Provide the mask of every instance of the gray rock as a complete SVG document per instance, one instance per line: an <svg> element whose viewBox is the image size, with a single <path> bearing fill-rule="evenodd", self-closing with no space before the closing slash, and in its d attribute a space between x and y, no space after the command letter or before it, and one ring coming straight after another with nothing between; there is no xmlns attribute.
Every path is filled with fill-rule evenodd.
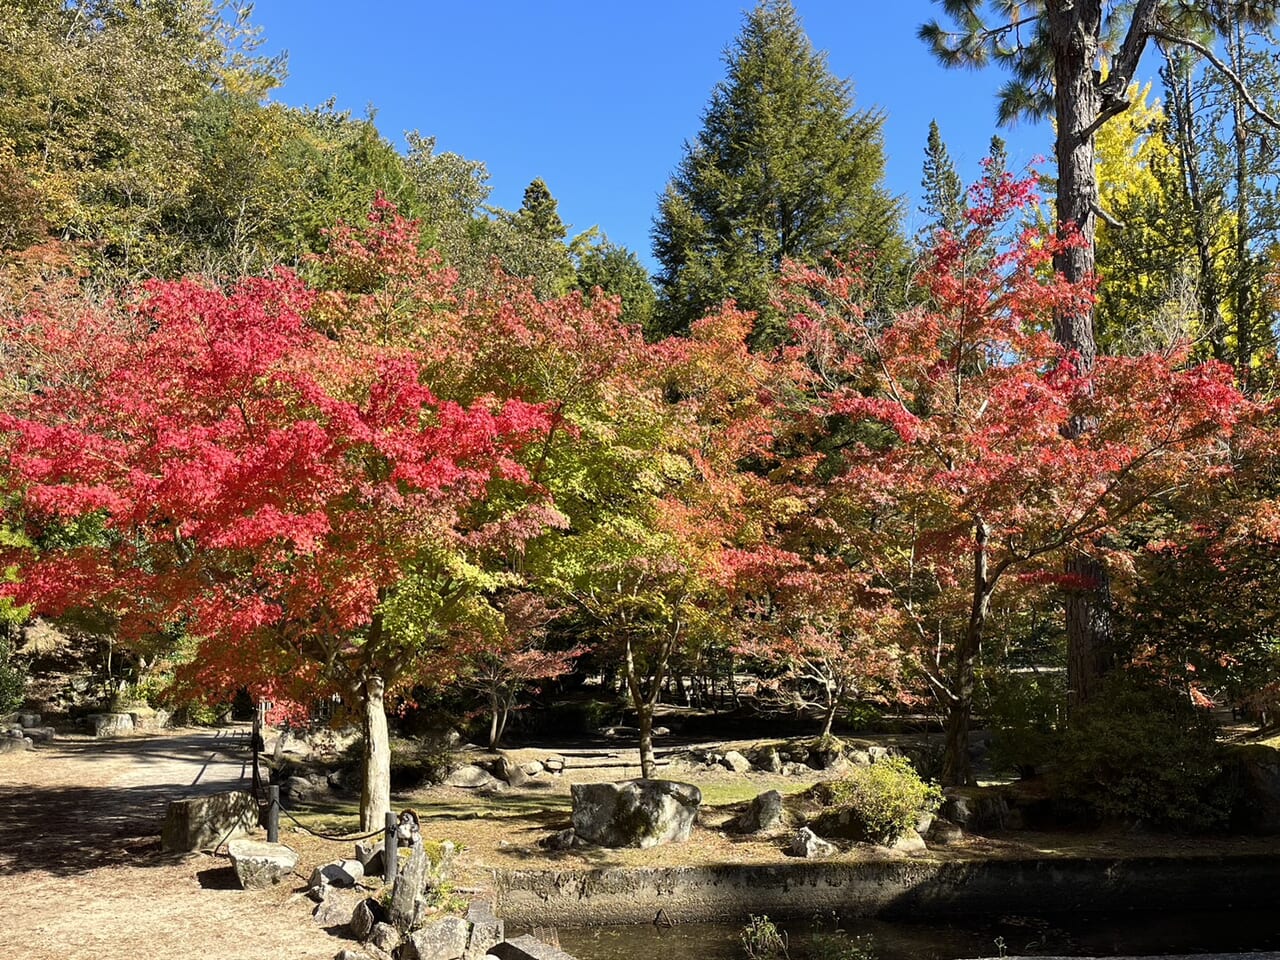
<svg viewBox="0 0 1280 960"><path fill-rule="evenodd" d="M403 954L405 960L460 960L466 951L470 933L470 922L459 917L447 916L433 921L412 932L407 939Z"/></svg>
<svg viewBox="0 0 1280 960"><path fill-rule="evenodd" d="M18 724L22 727L26 729L40 727L42 723L42 715L38 713L20 713L18 716Z"/></svg>
<svg viewBox="0 0 1280 960"><path fill-rule="evenodd" d="M285 800L295 802L304 802L311 798L316 791L315 785L310 779L299 776L290 776L281 785L281 794Z"/></svg>
<svg viewBox="0 0 1280 960"><path fill-rule="evenodd" d="M916 830L909 828L890 845L889 849L901 853L922 853L928 851L925 842L921 836Z"/></svg>
<svg viewBox="0 0 1280 960"><path fill-rule="evenodd" d="M165 724L161 720L159 712L149 707L139 707L131 710L129 714L133 722L133 731L138 732L145 732L150 733L159 732Z"/></svg>
<svg viewBox="0 0 1280 960"><path fill-rule="evenodd" d="M424 888L430 864L421 842L417 842L411 848L409 856L401 867L394 882L389 912L389 922L402 932L410 929L417 917L418 899Z"/></svg>
<svg viewBox="0 0 1280 960"><path fill-rule="evenodd" d="M495 774L512 787L520 787L529 781L529 775L507 755L501 755L496 764Z"/></svg>
<svg viewBox="0 0 1280 960"><path fill-rule="evenodd" d="M459 767L447 776L442 783L447 786L467 789L490 788L500 783L493 775L479 766L468 764Z"/></svg>
<svg viewBox="0 0 1280 960"><path fill-rule="evenodd" d="M47 742L52 740L56 737L55 728L46 726L34 726L25 729L24 734L26 738L36 742Z"/></svg>
<svg viewBox="0 0 1280 960"><path fill-rule="evenodd" d="M661 737L670 736L671 732L669 728L665 726L654 726L651 730L651 737Z"/></svg>
<svg viewBox="0 0 1280 960"><path fill-rule="evenodd" d="M939 810L939 815L949 820L970 832L981 832L985 830L997 830L1003 828L1009 811L1007 801L997 794L985 793L957 793L946 796Z"/></svg>
<svg viewBox="0 0 1280 960"><path fill-rule="evenodd" d="M565 768L566 762L562 757L555 756L544 759L543 765L547 772L554 774L560 774Z"/></svg>
<svg viewBox="0 0 1280 960"><path fill-rule="evenodd" d="M858 766L869 766L873 761L869 749L855 748L849 751L848 758L852 763Z"/></svg>
<svg viewBox="0 0 1280 960"><path fill-rule="evenodd" d="M895 754L891 748L876 745L868 747L867 752L871 763L875 763Z"/></svg>
<svg viewBox="0 0 1280 960"><path fill-rule="evenodd" d="M386 922L386 912L379 901L373 898L365 898L358 903L353 910L349 925L350 931L355 938L361 941L365 941L370 937L375 925Z"/></svg>
<svg viewBox="0 0 1280 960"><path fill-rule="evenodd" d="M343 859L334 861L315 867L310 877L309 886L312 891L322 890L329 887L342 888L352 888L364 875L363 865L357 859Z"/></svg>
<svg viewBox="0 0 1280 960"><path fill-rule="evenodd" d="M734 832L745 833L759 833L773 831L783 824L783 813L782 796L778 790L770 790L760 794L751 801L746 810L733 821Z"/></svg>
<svg viewBox="0 0 1280 960"><path fill-rule="evenodd" d="M323 928L347 928L353 919L354 912L360 901L357 896L349 891L328 890L327 894L315 908L312 915L315 922Z"/></svg>
<svg viewBox="0 0 1280 960"><path fill-rule="evenodd" d="M720 761L721 765L735 773L745 773L751 770L751 764L747 757L738 751L734 750L727 751Z"/></svg>
<svg viewBox="0 0 1280 960"><path fill-rule="evenodd" d="M462 960L481 960L491 948L502 941L505 936L504 922L496 916L490 903L482 899L470 903L465 917L471 926L468 943Z"/></svg>
<svg viewBox="0 0 1280 960"><path fill-rule="evenodd" d="M783 764L781 772L785 775L790 776L803 776L807 775L811 772L812 768L805 763L797 762L787 762Z"/></svg>
<svg viewBox="0 0 1280 960"><path fill-rule="evenodd" d="M521 769L527 777L531 778L543 773L546 768L542 762L536 760L532 760L521 765Z"/></svg>
<svg viewBox="0 0 1280 960"><path fill-rule="evenodd" d="M367 839L355 842L354 849L355 858L362 864L365 876L379 876L384 873L385 863L384 853L385 841L377 839Z"/></svg>
<svg viewBox="0 0 1280 960"><path fill-rule="evenodd" d="M19 738L15 738L8 736L0 738L0 754L21 752L26 750L26 740Z"/></svg>
<svg viewBox="0 0 1280 960"><path fill-rule="evenodd" d="M384 922L377 922L373 926L366 940L367 945L391 954L399 947L403 941L402 934L393 926Z"/></svg>
<svg viewBox="0 0 1280 960"><path fill-rule="evenodd" d="M590 843L608 847L649 847L688 839L701 801L701 792L696 786L673 781L640 779L611 783L574 784L571 788L573 808L572 821L576 836Z"/></svg>
<svg viewBox="0 0 1280 960"><path fill-rule="evenodd" d="M783 772L783 763L777 749L770 746L758 751L755 758L755 767L762 771L777 774Z"/></svg>
<svg viewBox="0 0 1280 960"><path fill-rule="evenodd" d="M943 845L956 842L963 838L963 832L962 828L948 820L935 817L926 835L929 841Z"/></svg>
<svg viewBox="0 0 1280 960"><path fill-rule="evenodd" d="M201 797L193 797L171 802L168 806L162 832L162 848L167 851L193 851L212 847L228 837L239 836L258 826L258 806L248 792L232 791Z"/></svg>
<svg viewBox="0 0 1280 960"><path fill-rule="evenodd" d="M552 834L539 841L539 845L548 850L555 851L564 851L572 848L578 840L574 828L568 828Z"/></svg>
<svg viewBox="0 0 1280 960"><path fill-rule="evenodd" d="M788 850L791 855L808 859L820 858L833 856L838 853L838 848L833 844L819 837L807 827L803 827L796 833Z"/></svg>
<svg viewBox="0 0 1280 960"><path fill-rule="evenodd" d="M266 888L277 884L294 870L298 861L298 854L286 845L244 837L239 837L228 842L228 853L242 889L255 889Z"/></svg>
<svg viewBox="0 0 1280 960"><path fill-rule="evenodd" d="M92 724L95 737L105 738L128 735L134 732L134 721L132 715L127 713L104 713L90 715L88 719Z"/></svg>

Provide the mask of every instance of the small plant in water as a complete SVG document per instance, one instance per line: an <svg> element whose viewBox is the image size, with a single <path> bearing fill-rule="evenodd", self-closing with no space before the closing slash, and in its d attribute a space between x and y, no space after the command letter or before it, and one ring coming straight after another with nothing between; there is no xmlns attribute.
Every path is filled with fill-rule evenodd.
<svg viewBox="0 0 1280 960"><path fill-rule="evenodd" d="M1007 944L1003 937L997 936L993 942L997 949L999 958L1003 958L1007 956L1006 947L1007 949Z"/></svg>
<svg viewBox="0 0 1280 960"><path fill-rule="evenodd" d="M870 936L853 936L840 932L829 934L820 934L813 937L808 951L804 956L806 960L878 960L874 948L874 939Z"/></svg>
<svg viewBox="0 0 1280 960"><path fill-rule="evenodd" d="M752 915L749 922L742 930L740 939L745 952L749 960L789 960L787 934L782 931L766 916L756 916Z"/></svg>

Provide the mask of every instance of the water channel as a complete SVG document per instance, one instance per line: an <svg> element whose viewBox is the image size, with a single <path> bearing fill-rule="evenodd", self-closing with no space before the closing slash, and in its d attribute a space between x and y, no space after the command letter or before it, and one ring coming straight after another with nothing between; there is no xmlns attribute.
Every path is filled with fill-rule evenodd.
<svg viewBox="0 0 1280 960"><path fill-rule="evenodd" d="M830 938L856 939L875 960L956 960L962 958L1013 956L1135 956L1161 954L1225 953L1280 950L1280 912L1252 910L1059 916L1048 918L1013 916L926 923L844 920L828 916L805 921L781 921L776 925L788 934L790 960L840 956L830 951ZM579 960L743 960L747 956L740 943L741 924L683 924L668 928L641 925L559 930L561 947ZM826 951L817 942L827 937Z"/></svg>

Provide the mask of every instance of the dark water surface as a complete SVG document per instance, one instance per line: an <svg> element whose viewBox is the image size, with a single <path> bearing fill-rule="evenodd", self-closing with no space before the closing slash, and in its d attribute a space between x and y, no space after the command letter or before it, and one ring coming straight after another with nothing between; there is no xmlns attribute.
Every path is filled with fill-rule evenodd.
<svg viewBox="0 0 1280 960"><path fill-rule="evenodd" d="M1159 954L1183 954L1280 950L1280 909L1271 911L1256 910L1059 916L1048 918L1009 916L948 923L863 920L840 921L833 917L780 921L776 924L788 934L791 960L806 960L813 937L833 934L862 940L878 960L956 960L960 958L1011 956L1104 956ZM561 947L579 960L742 960L746 955L738 941L742 925L714 924L687 924L665 929L644 925L559 930Z"/></svg>

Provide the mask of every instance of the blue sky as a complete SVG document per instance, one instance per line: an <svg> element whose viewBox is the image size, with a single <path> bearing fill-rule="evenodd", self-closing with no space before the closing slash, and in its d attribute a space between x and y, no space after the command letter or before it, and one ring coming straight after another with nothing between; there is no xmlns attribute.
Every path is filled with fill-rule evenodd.
<svg viewBox="0 0 1280 960"><path fill-rule="evenodd" d="M652 267L649 230L657 198L680 157L684 140L695 136L712 87L724 76L723 52L740 28L746 0L570 0L461 2L440 0L368 0L356 5L318 0L256 0L254 21L264 28L269 52L289 52L289 80L274 98L293 105L314 105L334 96L340 107L361 114L372 105L381 131L398 144L408 129L437 137L438 147L487 163L494 204L514 209L528 181L541 175L559 201L561 215L575 233L598 223L613 241L631 247ZM995 93L1004 78L999 71L943 71L914 36L916 28L935 8L926 0L794 0L814 47L827 51L832 72L853 82L857 107L878 106L884 110L890 189L907 196L914 216L927 125L935 117L966 181L975 177L995 126ZM1005 132L1015 169L1052 152L1049 127L1024 124Z"/></svg>

